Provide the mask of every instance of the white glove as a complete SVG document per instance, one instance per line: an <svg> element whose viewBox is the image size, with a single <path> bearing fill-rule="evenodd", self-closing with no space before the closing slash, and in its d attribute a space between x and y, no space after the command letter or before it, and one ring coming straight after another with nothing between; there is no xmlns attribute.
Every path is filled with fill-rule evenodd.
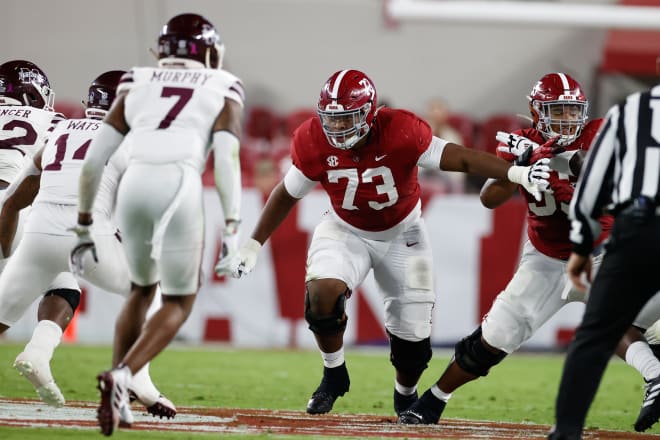
<svg viewBox="0 0 660 440"><path fill-rule="evenodd" d="M232 232L226 228L224 229L222 239L222 248L220 256L215 268L215 273L219 276L224 276L231 275L232 271L231 269L232 259L236 256L238 248L239 234L235 228Z"/></svg>
<svg viewBox="0 0 660 440"><path fill-rule="evenodd" d="M81 276L84 272L83 262L85 254L90 251L95 262L98 262L97 254L95 244L91 236L90 229L90 225L81 225L80 224L68 229L76 234L78 238L77 242L73 247L70 252L69 268L72 273L77 276Z"/></svg>
<svg viewBox="0 0 660 440"><path fill-rule="evenodd" d="M232 262L230 268L231 276L235 278L240 278L250 273L254 268L256 264L258 256L262 246L259 242L251 238L238 249L236 255L232 258Z"/></svg>
<svg viewBox="0 0 660 440"><path fill-rule="evenodd" d="M539 144L523 136L506 132L498 131L495 139L507 145L503 146L499 146L496 150L503 152L513 154L516 158L516 164L523 165L527 164L533 150L539 147Z"/></svg>
<svg viewBox="0 0 660 440"><path fill-rule="evenodd" d="M541 193L546 191L550 185L548 180L549 176L550 167L548 166L550 159L544 157L530 166L524 167L515 165L510 167L507 174L508 179L512 182L517 183L524 187L537 201L541 200L542 195Z"/></svg>

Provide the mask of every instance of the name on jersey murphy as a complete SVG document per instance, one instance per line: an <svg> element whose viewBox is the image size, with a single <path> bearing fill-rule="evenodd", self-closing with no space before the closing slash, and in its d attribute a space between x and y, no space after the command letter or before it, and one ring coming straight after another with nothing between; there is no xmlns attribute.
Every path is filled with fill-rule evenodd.
<svg viewBox="0 0 660 440"><path fill-rule="evenodd" d="M151 82L175 82L197 84L204 85L205 83L212 75L207 73L195 72L184 72L168 70L161 70L152 72Z"/></svg>

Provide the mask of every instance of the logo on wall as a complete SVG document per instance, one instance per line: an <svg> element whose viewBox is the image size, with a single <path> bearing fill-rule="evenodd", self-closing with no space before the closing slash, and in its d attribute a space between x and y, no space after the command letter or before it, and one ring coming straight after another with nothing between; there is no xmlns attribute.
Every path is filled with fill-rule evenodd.
<svg viewBox="0 0 660 440"><path fill-rule="evenodd" d="M337 156L331 155L333 156L328 156L326 160L328 165L332 167L334 167L338 166L339 162Z"/></svg>

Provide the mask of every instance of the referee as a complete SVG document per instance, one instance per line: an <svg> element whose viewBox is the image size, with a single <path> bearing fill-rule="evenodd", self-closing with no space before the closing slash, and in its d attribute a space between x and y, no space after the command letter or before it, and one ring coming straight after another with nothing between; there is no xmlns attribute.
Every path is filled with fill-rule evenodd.
<svg viewBox="0 0 660 440"><path fill-rule="evenodd" d="M642 307L660 288L660 213L659 202L660 150L660 84L649 91L628 96L624 102L611 108L601 131L588 153L570 208L572 223L571 240L574 248L567 265L568 274L577 289L586 290L586 281L591 275L591 251L600 231L598 219L609 204L616 218L601 266L592 284L585 312L567 354L556 403L556 424L548 439L581 439L587 412L596 392L607 364L622 336ZM660 377L648 383L645 399L634 430L645 431L660 418Z"/></svg>

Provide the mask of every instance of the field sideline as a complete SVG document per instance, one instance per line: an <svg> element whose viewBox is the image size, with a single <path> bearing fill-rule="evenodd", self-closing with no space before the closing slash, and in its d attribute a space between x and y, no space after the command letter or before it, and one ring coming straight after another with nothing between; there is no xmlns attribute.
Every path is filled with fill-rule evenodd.
<svg viewBox="0 0 660 440"><path fill-rule="evenodd" d="M319 382L322 364L316 351L238 350L224 347L196 347L172 346L152 364L152 377L161 390L180 408L175 420L162 421L142 416L141 408L134 406L137 420L132 429L116 433L116 438L205 438L210 431L225 438L337 438L341 437L442 438L543 438L553 419L553 407L564 355L515 354L494 369L486 379L474 382L457 391L448 406L440 425L431 427L403 427L396 425L392 408L393 372L385 349L347 350L347 363L351 376L351 391L337 401L332 415L309 416L304 413L306 401ZM77 438L89 438L96 427L94 419L98 393L95 387L95 375L107 367L111 356L109 347L98 347L65 345L58 348L52 363L53 373L69 404L63 409L53 409L37 403L34 389L10 367L14 358L22 349L21 345L0 342L0 438L51 438ZM622 361L611 361L587 421L589 430L605 430L618 432L588 431L586 438L616 438L625 439L660 438L660 423L646 433L651 435L637 435L631 430L643 395L641 376ZM435 380L448 361L449 352L436 350L433 359L420 384L422 392ZM69 420L66 425L76 429L54 428L62 424L52 420ZM19 422L33 418L41 422ZM485 421L500 422L496 426Z"/></svg>

